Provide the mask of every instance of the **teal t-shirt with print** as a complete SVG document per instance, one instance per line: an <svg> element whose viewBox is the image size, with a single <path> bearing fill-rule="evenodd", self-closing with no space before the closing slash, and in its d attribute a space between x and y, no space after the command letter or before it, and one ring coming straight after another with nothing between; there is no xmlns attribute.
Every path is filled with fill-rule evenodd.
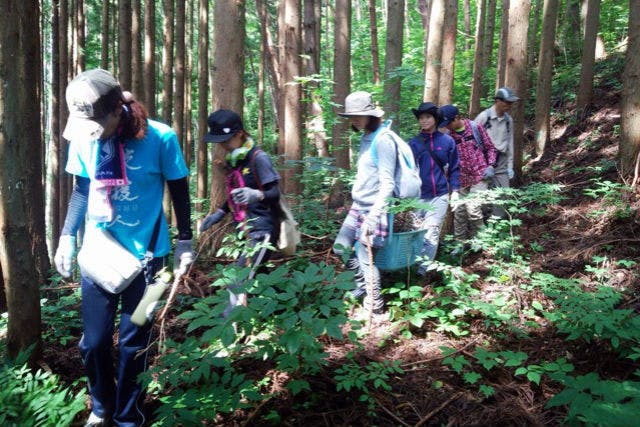
<svg viewBox="0 0 640 427"><path fill-rule="evenodd" d="M113 220L105 226L119 242L142 260L149 245L156 221L160 216L161 222L153 256L159 257L167 255L170 250L170 244L165 216L161 215L165 180L174 180L186 177L188 172L175 132L170 126L148 119L148 128L145 138L126 140L124 150L127 177L130 184L113 188L110 195L110 200L113 207ZM100 142L97 140L89 143L79 143L72 141L69 147L69 155L65 170L71 174L95 180L97 154ZM97 227L105 225L88 220L87 227Z"/></svg>

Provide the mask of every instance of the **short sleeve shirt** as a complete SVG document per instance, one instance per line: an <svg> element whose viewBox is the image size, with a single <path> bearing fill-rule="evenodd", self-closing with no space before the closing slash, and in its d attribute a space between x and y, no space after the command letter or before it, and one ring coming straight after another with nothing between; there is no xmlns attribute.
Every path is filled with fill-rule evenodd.
<svg viewBox="0 0 640 427"><path fill-rule="evenodd" d="M149 120L145 138L127 140L124 147L126 171L129 184L112 188L110 199L113 209L113 220L106 227L119 242L142 260L148 248L156 222L160 218L159 230L154 252L155 257L167 255L170 250L170 244L165 216L161 214L165 180L174 180L186 177L189 174L179 146L175 130L164 124ZM88 143L79 143L72 141L70 145L66 171L71 174L95 180L95 174L98 150L101 142L97 140ZM101 227L105 225L88 220L87 227Z"/></svg>
<svg viewBox="0 0 640 427"><path fill-rule="evenodd" d="M280 176L274 169L269 154L255 146L247 155L246 159L240 163L241 171L245 185L250 188L259 189L266 185L280 180ZM272 232L273 228L277 223L273 203L266 201L262 201L248 207L247 213L252 229L256 230ZM259 184L254 175L254 172L258 174Z"/></svg>

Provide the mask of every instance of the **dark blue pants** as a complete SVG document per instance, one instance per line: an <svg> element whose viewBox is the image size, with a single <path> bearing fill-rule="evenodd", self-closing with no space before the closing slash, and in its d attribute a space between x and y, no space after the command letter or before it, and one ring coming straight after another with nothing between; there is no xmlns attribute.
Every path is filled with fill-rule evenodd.
<svg viewBox="0 0 640 427"><path fill-rule="evenodd" d="M130 317L143 295L146 285L145 274L141 273L122 293L115 295L104 290L89 279L83 276L81 281L82 301L83 336L79 344L80 350L87 373L93 414L105 418L112 417L117 426L124 427L141 426L145 420L142 409L144 393L137 377L146 369L147 353L137 354L148 346L151 334L151 326L138 327L130 321ZM118 334L119 359L115 370L112 352L115 317L119 301L121 305L121 315ZM157 270L161 268L164 262L164 258L155 258L147 267L147 276L150 281Z"/></svg>

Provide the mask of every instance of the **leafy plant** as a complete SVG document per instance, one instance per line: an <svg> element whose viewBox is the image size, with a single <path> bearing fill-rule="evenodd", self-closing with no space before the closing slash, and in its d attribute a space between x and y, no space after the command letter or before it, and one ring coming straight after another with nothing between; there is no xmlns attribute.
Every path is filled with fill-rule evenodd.
<svg viewBox="0 0 640 427"><path fill-rule="evenodd" d="M61 386L58 376L43 370L32 371L25 362L28 357L28 352L24 352L14 361L6 360L0 369L0 425L7 426L49 426L54 427L71 425L76 415L85 408L85 388L81 389L78 393L74 394L70 388Z"/></svg>
<svg viewBox="0 0 640 427"><path fill-rule="evenodd" d="M267 384L271 381L268 374L251 371L245 372L243 366L265 365L273 367L279 372L286 372L290 379L286 386L295 394L310 387L303 375L316 373L326 362L326 354L321 339L326 336L343 340L342 327L347 320L342 295L353 286L351 273L336 274L332 266L309 264L302 270L291 270L285 265L267 274L259 274L249 281L249 268L219 267L215 274L219 275L212 285L220 290L211 296L198 301L179 317L188 323L185 330L192 336L182 343L167 341L167 351L145 376L150 392L161 395L161 405L157 411L159 425L192 424L194 420L214 419L217 414L229 413L241 408L255 406L269 395ZM233 292L247 292L249 296L247 306L237 306L226 319L221 315L228 302L226 287L230 285L238 286Z"/></svg>
<svg viewBox="0 0 640 427"><path fill-rule="evenodd" d="M404 373L399 361L371 362L361 367L353 359L353 355L349 353L349 362L348 362L336 369L334 377L336 381L336 390L340 392L343 390L348 392L352 390L359 390L361 394L358 400L366 403L371 412L375 407L375 400L370 394L370 387L391 391L391 387L387 382L392 375Z"/></svg>
<svg viewBox="0 0 640 427"><path fill-rule="evenodd" d="M56 299L47 299L45 298L41 300L41 312L43 328L42 335L43 340L49 342L56 342L64 345L77 340L78 332L82 330L82 321L78 309L80 302L80 290L78 289L68 295L63 295Z"/></svg>
<svg viewBox="0 0 640 427"><path fill-rule="evenodd" d="M595 199L601 199L603 206L610 208L606 209L595 210L589 213L588 216L595 217L610 214L614 217L620 219L629 218L633 213L631 206L624 200L624 196L631 193L632 189L626 185L607 180L601 181L600 178L592 178L593 187L584 190L584 194Z"/></svg>
<svg viewBox="0 0 640 427"><path fill-rule="evenodd" d="M627 426L633 424L633 420L640 412L640 382L624 381L601 380L597 373L592 372L585 375L574 377L566 376L560 380L565 386L564 390L554 396L546 403L547 408L567 405L568 409L565 421L568 425L586 425Z"/></svg>

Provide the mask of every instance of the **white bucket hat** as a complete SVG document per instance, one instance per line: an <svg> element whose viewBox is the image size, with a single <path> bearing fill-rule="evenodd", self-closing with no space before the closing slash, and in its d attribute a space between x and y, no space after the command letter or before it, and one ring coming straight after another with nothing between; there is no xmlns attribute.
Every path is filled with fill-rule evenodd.
<svg viewBox="0 0 640 427"><path fill-rule="evenodd" d="M344 117L353 116L366 116L381 117L384 115L384 111L376 107L373 103L371 94L364 91L357 91L348 95L345 100L345 109L344 113L339 113L339 115Z"/></svg>

